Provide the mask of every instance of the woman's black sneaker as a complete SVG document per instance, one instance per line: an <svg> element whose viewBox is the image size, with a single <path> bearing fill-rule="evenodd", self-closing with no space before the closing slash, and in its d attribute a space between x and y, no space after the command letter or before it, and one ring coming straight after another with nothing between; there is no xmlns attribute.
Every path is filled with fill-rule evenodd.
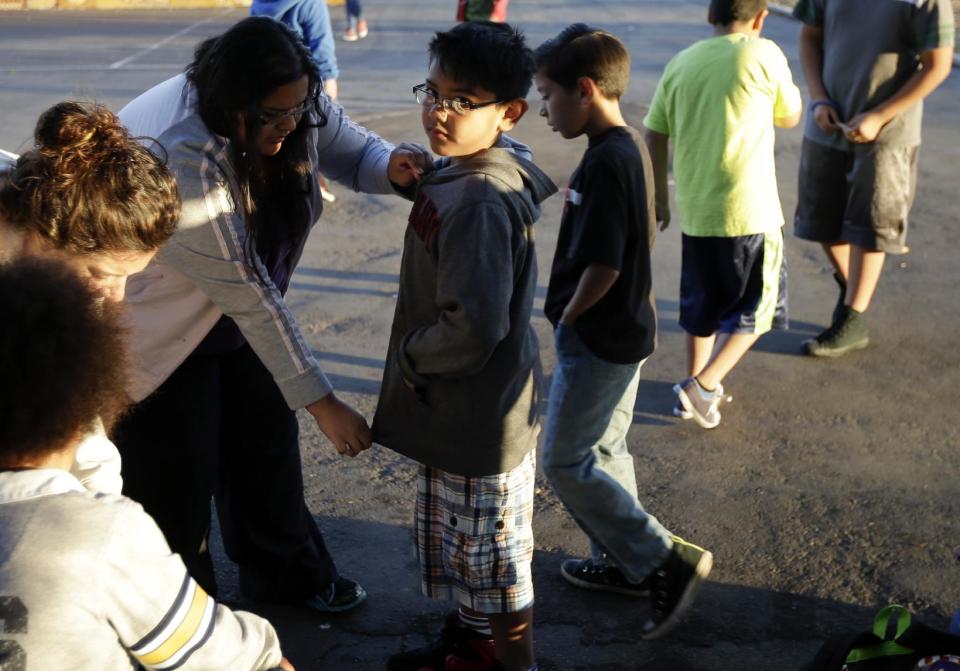
<svg viewBox="0 0 960 671"><path fill-rule="evenodd" d="M367 593L357 582L341 576L321 592L308 598L304 603L308 607L321 612L334 613L347 611L356 607L366 599Z"/></svg>

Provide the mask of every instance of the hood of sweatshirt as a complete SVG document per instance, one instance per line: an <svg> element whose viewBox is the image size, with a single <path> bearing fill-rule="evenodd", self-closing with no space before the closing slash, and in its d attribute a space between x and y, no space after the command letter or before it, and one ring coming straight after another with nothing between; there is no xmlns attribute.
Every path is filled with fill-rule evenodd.
<svg viewBox="0 0 960 671"><path fill-rule="evenodd" d="M557 191L557 187L545 173L532 162L532 153L530 147L503 134L494 146L461 162L445 156L434 162L433 170L424 177L419 187L428 189L474 177L483 177L486 184L505 194L511 194L513 202L526 207L531 224L539 217L541 203ZM475 184L475 180L468 180L460 184ZM437 204L442 211L443 202Z"/></svg>
<svg viewBox="0 0 960 671"><path fill-rule="evenodd" d="M301 2L303 0L253 0L251 7L251 12L260 15L266 15L279 19L282 15Z"/></svg>

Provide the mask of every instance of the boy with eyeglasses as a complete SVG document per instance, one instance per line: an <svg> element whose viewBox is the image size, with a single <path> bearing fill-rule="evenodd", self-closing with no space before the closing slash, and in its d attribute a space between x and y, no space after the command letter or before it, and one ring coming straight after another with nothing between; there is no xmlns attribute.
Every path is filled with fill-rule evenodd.
<svg viewBox="0 0 960 671"><path fill-rule="evenodd" d="M535 670L532 639L532 516L541 370L537 338L530 324L537 274L532 228L540 213L540 203L557 190L548 177L530 161L530 149L504 136L523 117L534 67L531 52L520 33L506 24L471 21L436 35L429 45L430 67L425 83L414 88L432 150L441 157L417 187L405 237L399 291L380 397L373 425L374 441L420 462L414 523L423 594L432 598L459 602L460 610L450 616L438 642L427 648L395 654L388 663L389 671Z"/></svg>

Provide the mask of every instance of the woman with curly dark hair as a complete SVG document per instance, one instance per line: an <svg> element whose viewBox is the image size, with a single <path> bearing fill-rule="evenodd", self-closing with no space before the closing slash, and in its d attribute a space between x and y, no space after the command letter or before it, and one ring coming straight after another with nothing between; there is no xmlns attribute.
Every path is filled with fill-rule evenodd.
<svg viewBox="0 0 960 671"><path fill-rule="evenodd" d="M353 122L324 93L315 61L300 39L284 25L267 17L251 17L199 45L185 73L159 84L130 103L119 115L134 133L154 137L169 156L185 204L174 238L135 280L127 298L134 329L134 394L139 403L117 429L117 442L124 459L125 492L145 505L204 588L216 588L207 543L211 494L215 499L227 554L240 565L240 586L247 598L304 604L324 612L345 611L359 604L367 594L355 581L339 576L304 498L295 410L305 408L339 453L354 456L371 445L371 436L365 418L337 398L283 298L307 238L323 207L316 176L321 173L356 190L385 194L413 184L430 155L411 144L395 147Z"/></svg>
<svg viewBox="0 0 960 671"><path fill-rule="evenodd" d="M122 301L128 276L143 269L158 250L172 235L181 212L176 184L162 157L156 156L132 138L116 116L103 106L69 101L56 104L41 115L35 128L34 146L18 158L9 158L0 168L0 264L26 257L55 258L77 272L102 300ZM98 423L80 444L73 472L86 488L111 493L121 493L120 456Z"/></svg>

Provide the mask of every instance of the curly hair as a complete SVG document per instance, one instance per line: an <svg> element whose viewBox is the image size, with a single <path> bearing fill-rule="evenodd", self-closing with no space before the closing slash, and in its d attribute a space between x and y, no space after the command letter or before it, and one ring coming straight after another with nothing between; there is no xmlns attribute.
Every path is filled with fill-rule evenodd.
<svg viewBox="0 0 960 671"><path fill-rule="evenodd" d="M20 157L13 168L0 177L0 219L17 229L35 234L56 249L72 253L155 251L172 236L180 217L180 201L174 177L166 167L165 162L130 136L116 115L101 104L66 101L54 105L40 116L34 132L35 146Z"/></svg>
<svg viewBox="0 0 960 671"><path fill-rule="evenodd" d="M0 381L0 464L8 467L28 464L64 448L94 426L99 417L109 429L127 405L126 384L126 356L117 305L103 301L74 273L61 263L43 259L31 258L0 265Z"/></svg>

